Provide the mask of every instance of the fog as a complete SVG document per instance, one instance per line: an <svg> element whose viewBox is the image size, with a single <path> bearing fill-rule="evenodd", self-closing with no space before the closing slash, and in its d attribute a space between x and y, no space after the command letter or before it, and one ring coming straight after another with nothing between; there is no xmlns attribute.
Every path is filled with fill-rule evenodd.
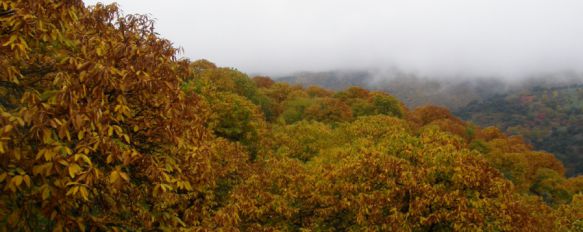
<svg viewBox="0 0 583 232"><path fill-rule="evenodd" d="M302 71L318 71L340 69L380 69L397 67L402 70L428 76L501 76L509 78L518 78L532 74L569 71L583 72L583 0L390 0L386 1L360 0L288 0L178 0L158 1L148 0L136 1L122 0L118 2L125 13L148 13L155 18L158 32L184 49L184 56L194 60L204 58L223 66L234 67L244 72L277 76ZM98 1L90 0L86 4L94 4Z"/></svg>

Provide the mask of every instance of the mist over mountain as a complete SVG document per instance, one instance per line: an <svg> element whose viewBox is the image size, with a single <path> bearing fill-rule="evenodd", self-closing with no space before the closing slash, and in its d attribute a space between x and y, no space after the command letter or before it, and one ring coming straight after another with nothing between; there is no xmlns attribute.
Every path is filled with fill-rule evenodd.
<svg viewBox="0 0 583 232"><path fill-rule="evenodd" d="M305 86L316 85L335 90L340 90L352 86L359 86L368 89L386 91L398 97L409 107L416 107L426 105L439 105L454 110L475 101L480 101L496 95L523 91L535 88L551 88L583 83L583 74L574 72L542 73L521 78L505 78L498 76L426 76L400 70L396 68L391 69L353 70L339 70L323 72L299 72L295 74L276 78L277 80L293 84L299 84Z"/></svg>
<svg viewBox="0 0 583 232"><path fill-rule="evenodd" d="M176 45L184 48L183 56L196 60L202 58L211 60L221 66L234 67L246 73L258 73L271 76L282 76L302 70L316 72L324 70L353 69L359 70L380 69L393 66L418 73L423 76L454 76L460 78L487 76L500 76L506 79L514 79L545 72L559 72L564 70L583 71L583 27L580 23L583 19L583 2L575 0L552 1L548 0L473 0L443 0L438 2L429 0L387 1L365 0L361 1L333 0L310 1L306 0L249 0L245 1L227 0L168 1L164 4L153 0L134 1L128 0L107 0L102 2L117 2L126 13L148 13L157 19L156 26L160 35L173 41ZM94 4L99 0L86 0L85 3Z"/></svg>

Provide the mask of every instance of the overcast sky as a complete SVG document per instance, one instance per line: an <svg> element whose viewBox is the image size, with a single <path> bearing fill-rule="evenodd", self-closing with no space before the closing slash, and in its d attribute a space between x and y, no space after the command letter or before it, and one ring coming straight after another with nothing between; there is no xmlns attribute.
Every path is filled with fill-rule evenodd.
<svg viewBox="0 0 583 232"><path fill-rule="evenodd" d="M533 73L570 70L583 72L583 1L579 0L360 0L159 0L125 0L113 1L107 0L100 3L118 2L125 13L147 13L157 20L157 32L185 49L184 56L194 59L206 58L220 66L234 67L247 73L260 73L277 76L299 71L324 71L334 69L386 68L395 66L401 69L426 74L452 75L457 74L517 76ZM96 4L96 0L86 0L86 4Z"/></svg>

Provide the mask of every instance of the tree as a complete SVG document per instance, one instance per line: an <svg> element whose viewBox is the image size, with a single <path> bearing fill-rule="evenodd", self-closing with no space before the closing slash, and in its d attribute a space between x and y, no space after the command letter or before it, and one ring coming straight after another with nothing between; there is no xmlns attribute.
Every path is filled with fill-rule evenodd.
<svg viewBox="0 0 583 232"><path fill-rule="evenodd" d="M311 97L328 97L332 96L333 93L330 91L326 89L322 88L318 86L310 85L306 90L307 94Z"/></svg>
<svg viewBox="0 0 583 232"><path fill-rule="evenodd" d="M404 106L395 98L387 94L379 92L374 92L371 97L370 100L375 109L375 114L381 114L388 115L401 118L404 116L406 111Z"/></svg>
<svg viewBox="0 0 583 232"><path fill-rule="evenodd" d="M269 77L265 76L256 76L251 79L255 82L255 85L259 88L268 88L272 86L275 82Z"/></svg>
<svg viewBox="0 0 583 232"><path fill-rule="evenodd" d="M441 107L433 106L425 106L416 109L411 113L410 120L418 123L421 125L425 125L435 120L442 119L449 119L458 123L463 123L459 119L455 117L446 109Z"/></svg>
<svg viewBox="0 0 583 232"><path fill-rule="evenodd" d="M315 103L305 109L304 114L304 118L308 120L313 120L330 123L335 122L347 121L352 119L352 112L348 105L337 99L333 98L320 98L322 99L317 99Z"/></svg>
<svg viewBox="0 0 583 232"><path fill-rule="evenodd" d="M205 126L209 110L196 94L185 94L181 89L183 78L190 75L189 62L176 59L176 50L169 41L157 37L153 30L153 22L145 16L120 14L116 5L98 5L86 9L81 1L2 1L0 51L0 83L15 92L13 105L0 107L0 181L2 193L0 197L0 225L7 228L28 231L42 228L60 231L64 229L79 230L94 228L99 230L120 229L129 230L202 226L210 221L217 203L212 200L216 194L217 183L224 179L233 178L244 163L241 149L235 145L215 138Z"/></svg>
<svg viewBox="0 0 583 232"><path fill-rule="evenodd" d="M304 119L305 112L307 108L314 104L315 101L312 99L301 97L303 98L296 98L287 100L283 104L284 109L280 116L281 122L288 124L292 124L296 122L300 121Z"/></svg>
<svg viewBox="0 0 583 232"><path fill-rule="evenodd" d="M214 134L233 141L242 143L247 148L252 159L256 156L262 146L262 142L265 131L265 122L259 108L255 105L245 98L231 93L219 93L208 97L207 98L212 114L209 118L208 124L208 128L214 131Z"/></svg>
<svg viewBox="0 0 583 232"><path fill-rule="evenodd" d="M328 125L318 122L301 121L290 125L284 125L280 127L274 128L273 133L273 144L272 144L275 154L283 155L288 157L297 159L305 162L309 161L312 157L318 156L320 151L333 144L333 139L332 132Z"/></svg>
<svg viewBox="0 0 583 232"><path fill-rule="evenodd" d="M339 92L334 95L334 97L346 102L352 99L366 99L370 96L370 92L367 90L356 86L352 86L343 91Z"/></svg>

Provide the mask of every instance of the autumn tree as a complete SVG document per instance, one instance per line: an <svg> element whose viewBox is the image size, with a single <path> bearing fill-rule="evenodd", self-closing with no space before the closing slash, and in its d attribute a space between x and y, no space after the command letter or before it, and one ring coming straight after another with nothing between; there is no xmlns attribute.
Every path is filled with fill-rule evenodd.
<svg viewBox="0 0 583 232"><path fill-rule="evenodd" d="M318 100L304 111L304 118L309 120L313 120L325 122L333 122L346 121L352 119L352 113L349 106L338 100L333 98L323 98Z"/></svg>
<svg viewBox="0 0 583 232"><path fill-rule="evenodd" d="M314 100L309 98L302 97L300 98L290 99L282 103L284 109L282 113L280 114L279 121L286 124L291 124L303 120L305 116L305 112L307 108L314 104L315 102Z"/></svg>
<svg viewBox="0 0 583 232"><path fill-rule="evenodd" d="M284 125L273 129L273 149L275 150L275 154L282 155L300 160L305 162L318 155L320 151L333 144L333 139L331 130L328 125L318 122L301 121L290 125Z"/></svg>
<svg viewBox="0 0 583 232"><path fill-rule="evenodd" d="M259 108L247 99L237 95L229 93L220 93L206 99L212 112L208 122L208 127L214 131L214 134L241 143L246 146L252 158L259 152L265 131L265 122Z"/></svg>
<svg viewBox="0 0 583 232"><path fill-rule="evenodd" d="M307 87L306 90L307 94L311 97L328 97L332 96L333 93L329 90L322 88L321 87L312 85L312 86Z"/></svg>
<svg viewBox="0 0 583 232"><path fill-rule="evenodd" d="M266 76L256 76L252 78L252 79L257 87L260 88L268 88L272 86L275 83L270 77Z"/></svg>
<svg viewBox="0 0 583 232"><path fill-rule="evenodd" d="M411 112L410 120L418 123L421 125L425 125L435 120L442 119L449 119L461 123L461 120L452 115L448 110L442 107L432 106L423 106L425 107L420 107Z"/></svg>
<svg viewBox="0 0 583 232"><path fill-rule="evenodd" d="M381 114L388 115L401 118L405 116L406 110L405 106L401 103L394 97L384 93L379 92L375 92L371 94L370 100L369 100L374 107L374 114Z"/></svg>
<svg viewBox="0 0 583 232"><path fill-rule="evenodd" d="M370 91L367 90L359 87L353 86L343 91L338 92L333 96L343 101L348 101L352 99L367 99L370 95Z"/></svg>
<svg viewBox="0 0 583 232"><path fill-rule="evenodd" d="M2 1L0 49L0 83L13 97L0 107L0 182L2 186L0 198L0 226L27 231L43 228L56 230L115 229L130 230L203 226L212 220L212 213L217 206L213 199L220 179L231 178L245 164L242 149L231 143L216 139L204 125L210 113L197 95L184 93L181 89L183 78L191 75L188 62L176 58L177 51L169 41L157 37L153 29L153 22L145 16L120 14L116 5L85 7L81 0L55 1Z"/></svg>

